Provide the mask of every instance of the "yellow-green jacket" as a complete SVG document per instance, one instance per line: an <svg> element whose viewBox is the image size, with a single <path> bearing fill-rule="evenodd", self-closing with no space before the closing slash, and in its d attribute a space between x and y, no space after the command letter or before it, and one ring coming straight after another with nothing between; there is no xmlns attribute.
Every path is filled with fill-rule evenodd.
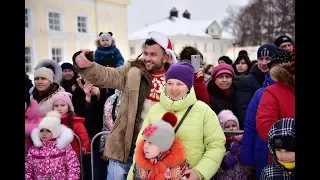
<svg viewBox="0 0 320 180"><path fill-rule="evenodd" d="M172 112L177 116L178 120L177 125L190 105L194 104L188 115L186 117L176 134L184 146L186 153L186 158L191 168L196 170L201 179L209 180L217 171L222 161L225 151L225 143L226 141L224 133L221 127L217 116L208 105L201 101L197 101L193 86L188 95L183 100L173 101L165 95L166 90L165 86L160 97L160 102L153 105L150 109L144 121L138 136L137 142L142 139L141 132L150 124L159 121L166 112ZM131 166L130 171L126 180L132 180L133 176L132 172L133 166Z"/></svg>

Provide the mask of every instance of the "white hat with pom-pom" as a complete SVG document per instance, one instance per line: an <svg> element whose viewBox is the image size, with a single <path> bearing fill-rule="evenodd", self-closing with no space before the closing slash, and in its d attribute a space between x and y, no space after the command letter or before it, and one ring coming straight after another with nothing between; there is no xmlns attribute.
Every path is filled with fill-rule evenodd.
<svg viewBox="0 0 320 180"><path fill-rule="evenodd" d="M51 111L46 114L46 116L40 122L38 128L39 130L43 129L47 129L52 132L53 136L53 138L57 138L60 135L61 131L61 115L56 111Z"/></svg>

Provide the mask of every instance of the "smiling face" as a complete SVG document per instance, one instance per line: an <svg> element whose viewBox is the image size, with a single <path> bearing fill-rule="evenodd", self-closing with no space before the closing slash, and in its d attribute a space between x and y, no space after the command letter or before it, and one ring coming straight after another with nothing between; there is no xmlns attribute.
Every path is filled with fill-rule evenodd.
<svg viewBox="0 0 320 180"><path fill-rule="evenodd" d="M154 44L150 45L145 45L145 48L143 53L144 63L148 71L153 72L159 70L163 70L165 62L167 62L169 57L164 51L158 44Z"/></svg>
<svg viewBox="0 0 320 180"><path fill-rule="evenodd" d="M189 90L186 84L185 85L182 81L175 79L169 79L166 84L166 91L168 96L174 101L181 99L183 97L187 94Z"/></svg>
<svg viewBox="0 0 320 180"><path fill-rule="evenodd" d="M49 88L51 84L51 82L47 79L43 77L36 77L35 79L34 77L35 87L39 92L43 92Z"/></svg>

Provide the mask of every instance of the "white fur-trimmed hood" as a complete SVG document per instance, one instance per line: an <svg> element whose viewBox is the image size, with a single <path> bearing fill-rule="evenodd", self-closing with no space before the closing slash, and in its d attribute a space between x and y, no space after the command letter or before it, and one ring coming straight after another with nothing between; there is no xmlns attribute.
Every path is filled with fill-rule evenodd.
<svg viewBox="0 0 320 180"><path fill-rule="evenodd" d="M72 142L74 137L73 131L69 128L64 125L61 125L61 133L57 138L56 142L56 146L60 149L62 149ZM33 142L33 144L37 147L41 147L43 144L39 136L40 130L39 128L34 128L31 134L31 138Z"/></svg>
<svg viewBox="0 0 320 180"><path fill-rule="evenodd" d="M62 80L62 69L58 62L54 61L56 60L49 59L45 59L41 61L36 65L35 70L41 67L45 67L49 65L53 66L55 70L54 75L53 81L56 83L61 84Z"/></svg>

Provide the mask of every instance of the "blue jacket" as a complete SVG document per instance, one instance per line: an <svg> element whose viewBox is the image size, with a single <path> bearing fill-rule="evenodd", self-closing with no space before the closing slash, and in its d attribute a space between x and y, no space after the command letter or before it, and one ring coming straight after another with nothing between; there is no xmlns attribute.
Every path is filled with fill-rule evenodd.
<svg viewBox="0 0 320 180"><path fill-rule="evenodd" d="M99 46L96 50L94 54L94 61L99 64L101 64L104 58L107 58L111 60L109 61L114 60L114 65L113 64L113 62L107 62L107 64L112 66L118 67L123 65L124 63L124 59L122 56L122 55L119 50L115 45L110 45L112 46L104 47ZM104 62L103 64L105 64Z"/></svg>
<svg viewBox="0 0 320 180"><path fill-rule="evenodd" d="M260 180L260 175L262 170L268 163L268 149L267 142L263 141L258 134L256 128L256 116L258 108L259 103L262 97L264 89L268 86L275 83L271 78L269 73L267 73L264 80L263 87L259 88L255 93L248 106L248 107L244 124L244 133L242 141L241 151L240 158L240 162L242 165L255 167L256 171L256 178Z"/></svg>

